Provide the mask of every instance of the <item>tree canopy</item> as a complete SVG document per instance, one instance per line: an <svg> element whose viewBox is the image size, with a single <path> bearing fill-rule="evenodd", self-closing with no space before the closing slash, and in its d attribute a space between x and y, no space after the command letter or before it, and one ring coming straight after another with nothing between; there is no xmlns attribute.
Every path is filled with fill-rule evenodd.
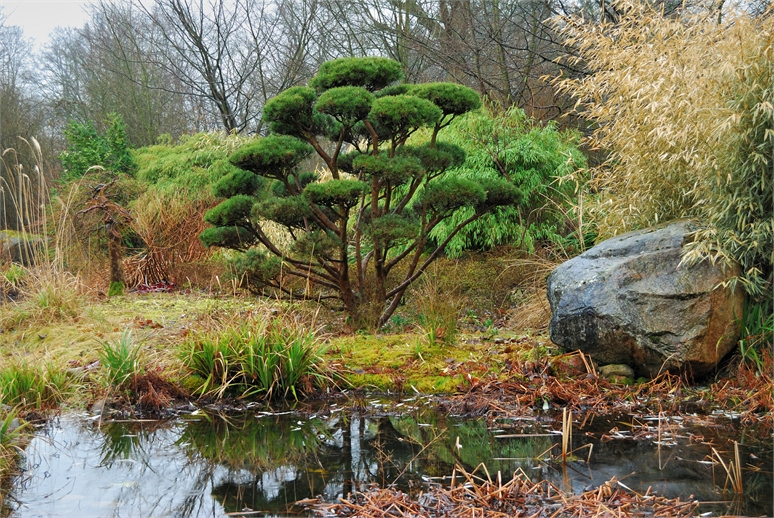
<svg viewBox="0 0 774 518"><path fill-rule="evenodd" d="M382 326L395 310L409 285L441 254L449 240L466 225L499 206L517 202L522 194L507 180L446 177L448 168L462 165L466 153L458 146L437 140L438 133L455 118L481 106L479 96L466 86L449 83L402 85L400 64L384 58L346 58L324 63L308 85L289 88L266 102L263 115L273 134L242 146L229 159L238 170L223 177L216 185L216 192L227 198L204 216L212 226L200 235L206 245L226 247L245 252L236 263L238 273L255 292L271 288L287 295L339 299L354 318L364 325ZM463 206L473 211L449 230L449 238L430 246L429 233ZM421 145L406 145L410 136L425 127L433 137ZM278 227L291 238L290 246L282 246L276 235ZM310 156L316 156L324 166L311 171Z"/></svg>

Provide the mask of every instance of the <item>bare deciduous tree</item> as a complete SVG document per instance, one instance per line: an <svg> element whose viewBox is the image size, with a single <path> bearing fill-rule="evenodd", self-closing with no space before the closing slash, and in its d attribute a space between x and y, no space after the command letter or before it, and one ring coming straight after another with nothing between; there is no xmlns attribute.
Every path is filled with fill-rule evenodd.
<svg viewBox="0 0 774 518"><path fill-rule="evenodd" d="M32 216L29 209L36 211L39 204L38 196L41 183L46 181L37 167L42 159L33 139L43 133L45 118L34 88L34 67L31 42L25 38L20 27L7 25L5 17L0 10L0 228L22 229L29 223Z"/></svg>
<svg viewBox="0 0 774 518"><path fill-rule="evenodd" d="M154 144L160 134L168 133L176 136L196 128L190 115L194 111L188 98L168 91L169 85L174 84L175 78L150 62L148 58L151 51L147 41L154 39L153 28L144 17L128 4L111 4L103 2L93 6L89 22L80 29L66 29L55 32L43 53L42 66L45 76L41 90L47 100L60 133L70 120L82 122L93 121L98 125L107 120L110 113L120 113L125 121L129 140L135 146Z"/></svg>

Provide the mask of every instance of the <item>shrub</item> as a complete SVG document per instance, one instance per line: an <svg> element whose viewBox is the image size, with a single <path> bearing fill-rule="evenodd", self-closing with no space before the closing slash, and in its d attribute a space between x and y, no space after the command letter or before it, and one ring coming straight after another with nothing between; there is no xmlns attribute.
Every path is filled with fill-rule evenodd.
<svg viewBox="0 0 774 518"><path fill-rule="evenodd" d="M592 187L599 195L588 206L602 237L682 217L693 217L704 225L687 247L686 262L708 259L726 263L739 262L742 274L731 283L741 282L749 295L769 298L774 254L774 188L771 180L774 108L774 15L756 17L730 8L719 14L716 7L703 9L701 5L667 17L647 2L618 1L618 12L625 13L618 23L599 25L565 17L558 22L568 43L576 47L584 67L592 72L583 78L559 80L560 88L576 96L585 116L596 124L592 144L610 153L605 163L594 170Z"/></svg>
<svg viewBox="0 0 774 518"><path fill-rule="evenodd" d="M200 195L208 195L208 191L215 181L235 170L227 160L234 150L242 144L251 140L245 136L231 135L220 132L212 132L182 136L176 143L168 142L137 149L132 153L138 166L136 175L138 179L157 190L164 191L179 191L189 196Z"/></svg>
<svg viewBox="0 0 774 518"><path fill-rule="evenodd" d="M449 170L447 176L491 182L504 178L517 189L519 204L500 204L491 211L463 228L446 245L446 255L457 258L466 250L486 250L498 245L509 244L531 250L537 240L547 240L562 245L588 231L582 227L579 215L573 211L574 199L579 184L583 182L586 160L579 148L580 134L575 131L559 131L554 123L544 125L527 117L523 110L516 107L498 113L494 107L489 106L455 120L445 134L445 139L466 151L466 158L462 164ZM430 235L434 242L443 242L459 222L469 217L475 209L470 207L459 210L434 228ZM503 192L503 186L494 183L487 190L496 193Z"/></svg>
<svg viewBox="0 0 774 518"><path fill-rule="evenodd" d="M216 202L216 196L223 197L240 194L236 191L244 180L248 183L257 176L248 173L252 178L243 179L244 172L237 169L228 162L228 157L239 145L250 140L244 137L222 133L200 133L182 137L175 143L168 142L138 149L134 152L138 166L137 176L146 186L131 204L133 218L132 229L142 242L142 251L130 257L124 262L127 285L134 286L140 283L154 284L163 280L198 276L193 265L209 257L209 252L197 238L206 226L202 217Z"/></svg>
<svg viewBox="0 0 774 518"><path fill-rule="evenodd" d="M67 143L67 149L59 156L65 170L62 177L66 180L72 180L80 178L93 166L99 166L115 174L132 174L136 171L137 167L128 145L124 122L120 115L111 114L105 122L106 130L101 136L92 121L81 123L74 121L70 122L64 132Z"/></svg>

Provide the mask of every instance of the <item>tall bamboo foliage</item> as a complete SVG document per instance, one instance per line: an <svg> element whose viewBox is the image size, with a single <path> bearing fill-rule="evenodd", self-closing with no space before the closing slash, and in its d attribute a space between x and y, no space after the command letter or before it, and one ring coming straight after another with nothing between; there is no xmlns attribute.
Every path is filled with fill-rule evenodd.
<svg viewBox="0 0 774 518"><path fill-rule="evenodd" d="M596 126L591 143L608 152L608 159L593 172L592 188L599 194L590 210L602 237L682 217L694 217L704 225L687 248L685 260L691 262L704 259L741 264L741 273L731 284L741 283L750 295L761 296L771 282L774 245L772 176L774 172L774 17L770 14L754 18L744 12L724 12L722 17L716 10L698 8L668 17L644 4L622 0L617 7L627 14L616 24L589 23L567 17L558 21L568 42L579 50L577 61L592 72L582 79L559 79L559 87L577 97L579 107Z"/></svg>

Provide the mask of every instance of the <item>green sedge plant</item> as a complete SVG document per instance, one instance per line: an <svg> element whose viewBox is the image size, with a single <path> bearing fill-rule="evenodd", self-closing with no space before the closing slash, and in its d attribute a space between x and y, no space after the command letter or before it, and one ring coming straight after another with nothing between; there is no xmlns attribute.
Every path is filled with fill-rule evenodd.
<svg viewBox="0 0 774 518"><path fill-rule="evenodd" d="M55 406L66 398L72 387L72 382L65 370L51 364L36 367L23 362L19 363L13 362L0 370L0 404L5 405L29 408L42 408Z"/></svg>
<svg viewBox="0 0 774 518"><path fill-rule="evenodd" d="M20 425L18 412L14 409L6 410L0 408L0 482L5 480L9 477L16 466L21 451L20 447L24 437L26 425ZM2 493L0 493L0 509L2 509L3 499Z"/></svg>
<svg viewBox="0 0 774 518"><path fill-rule="evenodd" d="M104 377L106 382L109 386L120 390L126 388L133 378L141 374L142 370L140 362L140 345L133 342L131 330L127 328L123 332L120 338L114 342L105 342L100 351L99 358L104 370Z"/></svg>
<svg viewBox="0 0 774 518"><path fill-rule="evenodd" d="M322 369L322 349L316 338L315 333L285 319L278 318L269 322L253 321L246 323L229 325L225 328L190 336L181 344L180 357L193 376L195 393L220 397L229 394L244 397L257 397L267 399L299 398L310 390L321 387L332 380Z"/></svg>
<svg viewBox="0 0 774 518"><path fill-rule="evenodd" d="M770 299L762 302L755 302L748 299L744 303L739 344L739 351L742 361L752 366L759 372L765 372L766 368L764 353L766 349L770 355L774 346L774 318Z"/></svg>

